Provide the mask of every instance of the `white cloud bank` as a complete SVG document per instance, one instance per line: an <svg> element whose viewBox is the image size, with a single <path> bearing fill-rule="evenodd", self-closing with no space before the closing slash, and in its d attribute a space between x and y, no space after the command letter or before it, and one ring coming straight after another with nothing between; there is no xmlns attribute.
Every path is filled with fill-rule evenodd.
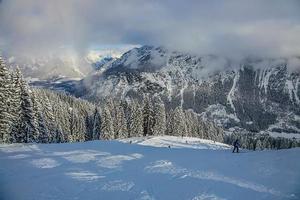
<svg viewBox="0 0 300 200"><path fill-rule="evenodd" d="M202 54L215 54L227 56L247 56L251 55L268 56L294 56L300 54L300 1L296 0L200 0L127 0L53 0L49 1L29 0L2 0L0 4L0 43L7 50L37 54L66 45L70 45L79 52L84 51L92 45L119 44L145 44L160 45L179 50Z"/></svg>

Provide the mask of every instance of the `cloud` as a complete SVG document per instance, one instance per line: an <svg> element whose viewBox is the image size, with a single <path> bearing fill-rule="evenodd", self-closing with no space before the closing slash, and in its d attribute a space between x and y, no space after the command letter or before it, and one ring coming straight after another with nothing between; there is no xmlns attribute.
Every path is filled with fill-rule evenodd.
<svg viewBox="0 0 300 200"><path fill-rule="evenodd" d="M202 54L214 54L239 57L252 55L269 56L290 56L299 55L300 49L300 1L296 0L283 1L279 0L201 0L130 0L126 1L122 0L53 0L49 1L29 0L3 0L0 4L0 43L5 44L5 48L17 52L28 52L36 54L55 49L67 45L79 52L84 51L92 45L119 44L143 44L162 45L173 49Z"/></svg>

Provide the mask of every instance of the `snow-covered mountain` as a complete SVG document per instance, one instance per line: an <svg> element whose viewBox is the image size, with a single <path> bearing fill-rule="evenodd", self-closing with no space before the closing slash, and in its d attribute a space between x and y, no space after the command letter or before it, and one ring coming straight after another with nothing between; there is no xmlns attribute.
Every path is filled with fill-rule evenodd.
<svg viewBox="0 0 300 200"><path fill-rule="evenodd" d="M92 66L87 62L83 59L76 56L55 56L31 57L13 56L9 58L7 64L13 68L19 67L26 78L33 79L48 79L54 77L67 77L82 78L92 71Z"/></svg>
<svg viewBox="0 0 300 200"><path fill-rule="evenodd" d="M144 46L130 50L114 61L108 63L104 69L87 77L81 81L81 89L77 95L90 99L96 99L111 96L124 98L129 97L140 98L143 94L159 95L165 102L168 108L174 108L178 106L195 111L205 119L214 121L231 132L245 130L253 132L258 132L262 131L288 137L300 137L300 77L299 68L291 65L298 62L300 58L286 59L260 59L248 58L238 62L212 55L198 56L185 53L170 51L161 47Z"/></svg>
<svg viewBox="0 0 300 200"><path fill-rule="evenodd" d="M92 50L90 51L89 51L86 57L86 61L92 65L95 70L101 70L101 68L105 65L114 61L118 58L120 58L124 52L123 52L119 50Z"/></svg>
<svg viewBox="0 0 300 200"><path fill-rule="evenodd" d="M14 56L10 55L7 55L7 63L10 67L14 68L19 67L25 77L32 81L39 80L45 80L49 81L54 78L54 79L61 78L84 78L93 71L101 69L104 65L113 61L121 56L123 52L115 50L91 50L84 54L79 54L72 51L63 51L56 53L52 53L48 55L44 56L30 56L18 55Z"/></svg>

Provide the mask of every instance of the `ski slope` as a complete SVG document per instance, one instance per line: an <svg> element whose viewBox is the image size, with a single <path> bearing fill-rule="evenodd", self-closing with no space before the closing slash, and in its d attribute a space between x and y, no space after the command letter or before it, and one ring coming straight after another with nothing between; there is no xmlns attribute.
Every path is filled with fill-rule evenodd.
<svg viewBox="0 0 300 200"><path fill-rule="evenodd" d="M232 148L228 145L223 143L216 142L211 140L207 140L193 137L186 137L166 136L151 136L147 137L135 137L123 139L118 140L125 143L139 144L140 145L158 147L182 148L203 149L219 150L222 149L228 149Z"/></svg>
<svg viewBox="0 0 300 200"><path fill-rule="evenodd" d="M186 200L261 199L300 199L300 148L286 150L254 152L243 151L239 154L232 154L227 145L192 138L160 137L134 138L130 140L116 141L94 141L82 143L56 144L24 144L0 145L0 200L47 200L62 199L66 200L83 199L152 200L156 199L169 200Z"/></svg>

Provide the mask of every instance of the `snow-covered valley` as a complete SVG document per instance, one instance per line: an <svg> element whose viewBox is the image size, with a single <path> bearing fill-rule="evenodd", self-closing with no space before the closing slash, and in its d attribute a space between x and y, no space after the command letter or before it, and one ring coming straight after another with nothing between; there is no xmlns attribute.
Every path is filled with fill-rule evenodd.
<svg viewBox="0 0 300 200"><path fill-rule="evenodd" d="M285 150L251 151L242 150L240 154L232 154L230 146L212 141L192 138L170 137L160 137L135 138L118 141L95 141L80 143L52 144L0 144L0 199L24 199L28 200L41 199L155 199L191 199L195 200L206 199L300 199L300 165L299 148Z"/></svg>

